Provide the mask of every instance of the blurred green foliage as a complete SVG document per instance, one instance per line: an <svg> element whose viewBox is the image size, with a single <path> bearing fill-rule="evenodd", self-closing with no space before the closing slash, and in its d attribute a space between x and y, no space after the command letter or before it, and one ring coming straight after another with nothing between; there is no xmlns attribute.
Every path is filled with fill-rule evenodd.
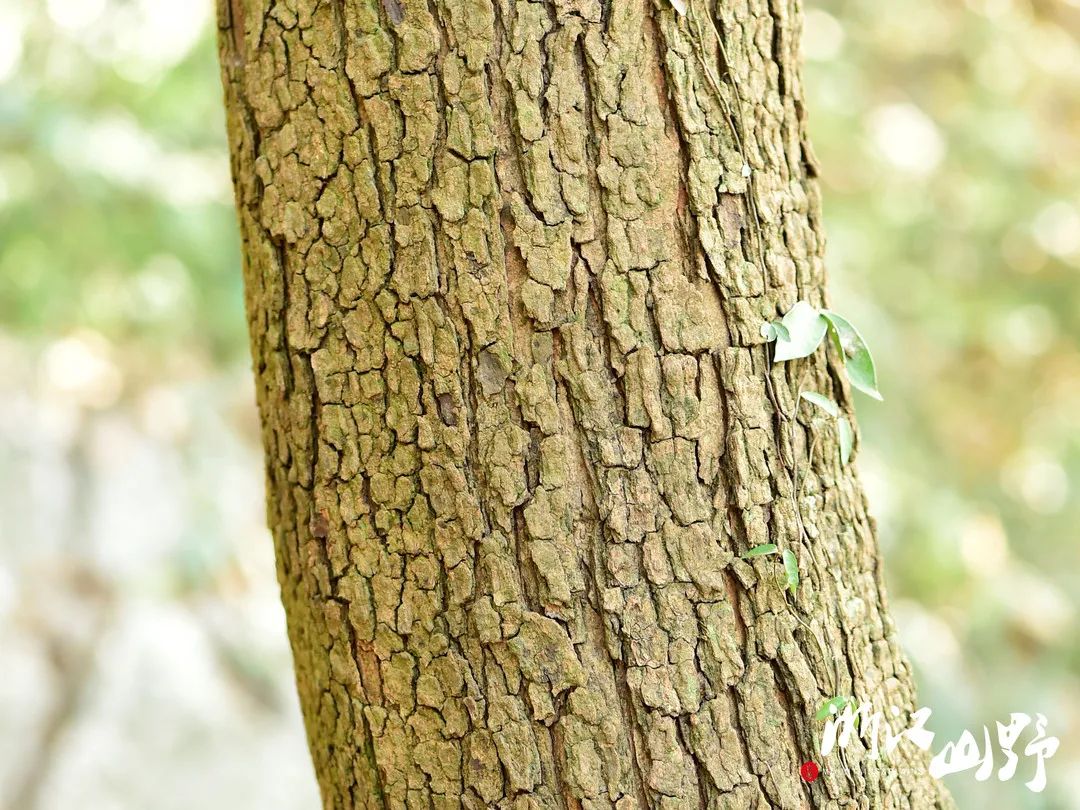
<svg viewBox="0 0 1080 810"><path fill-rule="evenodd" d="M110 341L165 355L178 344L225 360L245 351L244 320L237 317L241 291L238 245L230 192L216 51L204 2L145 31L146 3L119 3L116 11L90 0L82 8L69 0L33 10L37 4L4 7L9 23L23 31L16 72L1 86L0 109L0 322L24 334L55 335L77 328L93 329ZM125 34L149 37L143 52L128 52L118 44ZM86 12L96 6L103 6L98 16Z"/></svg>
<svg viewBox="0 0 1080 810"><path fill-rule="evenodd" d="M921 701L935 710L934 727L952 732L1006 719L1012 711L1045 712L1062 743L1047 792L1037 798L1022 788L1020 776L1006 787L979 785L967 774L949 779L961 807L1076 807L1080 791L1076 611L1080 580L1080 496L1080 207L1080 44L1080 4L1055 0L880 3L876 0L821 0L809 4L804 42L805 86L812 138L821 161L832 300L862 326L877 357L885 403L859 401L863 443L859 461L880 526L890 589L903 640L920 673Z"/></svg>
<svg viewBox="0 0 1080 810"><path fill-rule="evenodd" d="M0 805L11 810L130 807L178 810L256 805L265 810L297 810L317 806L318 799L299 715L263 506L261 461L243 311L240 261L210 0L0 0L0 672Z"/></svg>
<svg viewBox="0 0 1080 810"><path fill-rule="evenodd" d="M895 617L919 674L922 701L936 712L931 725L946 737L1006 718L1011 711L1045 712L1063 747L1050 765L1050 788L1039 797L1023 790L1024 771L1008 785L976 784L968 773L949 779L961 807L1074 808L1080 791L1080 652L1076 616L1080 586L1080 235L1080 0L812 0L806 8L804 92L823 185L833 305L859 324L876 354L884 404L860 397L861 448L857 459L880 524ZM210 7L139 0L50 0L39 5L0 0L0 338L19 345L30 363L49 363L49 349L74 334L111 357L120 377L112 396L86 398L85 408L122 414L138 411L138 393L178 377L232 382L249 391L238 250ZM173 563L185 594L230 561L211 549L225 543L221 521L192 521ZM221 428L258 453L250 404ZM213 464L213 449L202 448L184 474L197 477ZM215 490L195 484L200 499Z"/></svg>

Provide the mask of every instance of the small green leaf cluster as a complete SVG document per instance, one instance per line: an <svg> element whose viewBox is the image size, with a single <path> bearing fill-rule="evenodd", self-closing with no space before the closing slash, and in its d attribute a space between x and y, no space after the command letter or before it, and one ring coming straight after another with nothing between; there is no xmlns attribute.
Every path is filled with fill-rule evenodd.
<svg viewBox="0 0 1080 810"><path fill-rule="evenodd" d="M770 343L774 343L773 364L808 357L818 350L828 334L841 358L852 386L876 399L881 400L873 358L865 341L853 324L841 315L829 310L820 310L804 301L798 301L783 317L763 324L759 333ZM799 390L795 413L803 400L820 410L836 424L841 465L847 465L851 458L854 442L854 432L851 422L832 399L818 392ZM773 543L757 545L742 555L744 559L774 554L781 554L787 590L795 597L799 584L798 560L790 549L781 550ZM827 710L833 702L843 700L845 705L849 698L835 698L822 710Z"/></svg>
<svg viewBox="0 0 1080 810"><path fill-rule="evenodd" d="M854 704L854 699L850 696L835 696L822 705L815 715L815 720L825 720L834 714L837 715L843 712L844 708Z"/></svg>
<svg viewBox="0 0 1080 810"><path fill-rule="evenodd" d="M875 365L867 344L858 331L847 319L829 310L819 310L806 302L799 300L783 318L762 325L761 334L770 342L775 342L772 362L777 363L807 357L814 353L829 333L843 361L851 384L873 398L881 400L882 396L878 390Z"/></svg>
<svg viewBox="0 0 1080 810"><path fill-rule="evenodd" d="M785 585L791 594L795 596L800 580L798 562L794 553L788 549L784 549L781 554L785 575ZM755 546L741 556L746 559L779 553L780 551L776 544L768 543Z"/></svg>
<svg viewBox="0 0 1080 810"><path fill-rule="evenodd" d="M845 465L849 462L853 447L854 439L854 431L848 418L840 412L838 405L830 399L819 393L810 391L800 392L800 398L815 405L836 421L841 462Z"/></svg>

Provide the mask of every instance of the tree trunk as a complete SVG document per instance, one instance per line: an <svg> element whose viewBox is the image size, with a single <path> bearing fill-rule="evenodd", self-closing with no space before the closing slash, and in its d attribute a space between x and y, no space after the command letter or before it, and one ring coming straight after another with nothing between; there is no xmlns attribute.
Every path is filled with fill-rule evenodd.
<svg viewBox="0 0 1080 810"><path fill-rule="evenodd" d="M913 707L912 679L885 608L880 563L863 493L851 469L840 464L832 429L813 425L805 407L792 422L799 382L851 408L839 361L822 348L810 359L772 366L760 326L801 299L823 306L823 249L814 166L806 139L798 58L799 0L694 1L686 16L657 0L219 0L221 54L244 262L248 315L267 462L268 510L309 740L325 808L674 808L947 807L949 800L907 745L885 764L853 744L811 784L800 781L799 765L816 757L817 709L833 695L853 694L880 707ZM787 594L777 557L740 558L748 548L767 542L795 551L802 577L795 599Z"/></svg>

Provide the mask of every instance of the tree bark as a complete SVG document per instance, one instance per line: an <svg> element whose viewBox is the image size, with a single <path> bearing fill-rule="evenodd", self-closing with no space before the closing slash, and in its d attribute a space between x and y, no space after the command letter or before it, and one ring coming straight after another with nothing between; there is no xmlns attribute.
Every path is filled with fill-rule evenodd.
<svg viewBox="0 0 1080 810"><path fill-rule="evenodd" d="M816 757L817 709L833 695L853 694L880 707L913 707L912 678L888 616L873 528L856 475L840 463L832 430L795 413L800 384L851 407L839 360L822 348L810 359L772 366L759 327L800 299L824 306L823 244L813 160L806 140L798 52L799 0L695 0L686 16L652 0L219 0L220 49L244 261L247 309L266 453L268 509L308 737L325 808L674 808L947 807L950 801L908 746L883 763L855 743L810 785L799 780L799 764ZM795 599L786 593L776 556L742 560L745 550L768 541L796 552L802 579Z"/></svg>

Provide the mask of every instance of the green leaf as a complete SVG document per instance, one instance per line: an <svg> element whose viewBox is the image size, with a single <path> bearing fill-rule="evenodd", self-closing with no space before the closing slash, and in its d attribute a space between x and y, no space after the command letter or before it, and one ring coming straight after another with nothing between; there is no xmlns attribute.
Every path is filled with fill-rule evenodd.
<svg viewBox="0 0 1080 810"><path fill-rule="evenodd" d="M769 343L781 338L785 340L790 340L790 334L787 328L781 320L777 319L770 322L763 323L759 331L762 337L766 338Z"/></svg>
<svg viewBox="0 0 1080 810"><path fill-rule="evenodd" d="M798 563L796 556L790 549L785 549L782 554L786 580L786 585L792 596L795 596L800 581Z"/></svg>
<svg viewBox="0 0 1080 810"><path fill-rule="evenodd" d="M765 555L776 553L778 549L776 545L771 543L767 543L756 546L752 548L741 556L745 559Z"/></svg>
<svg viewBox="0 0 1080 810"><path fill-rule="evenodd" d="M810 391L805 391L800 393L801 398L817 406L834 418L839 416L840 411L836 403L824 395Z"/></svg>
<svg viewBox="0 0 1080 810"><path fill-rule="evenodd" d="M817 712L815 716L815 720L825 720L834 714L833 708L835 707L835 714L841 713L846 706L853 702L853 698L846 696L836 696L827 701Z"/></svg>
<svg viewBox="0 0 1080 810"><path fill-rule="evenodd" d="M851 457L854 441L854 432L849 420L845 417L841 416L838 420L838 430L841 460L844 465L848 464Z"/></svg>
<svg viewBox="0 0 1080 810"><path fill-rule="evenodd" d="M819 311L804 301L798 301L780 322L787 332L786 336L777 329L778 334L774 354L774 363L810 356L818 347L824 338L828 328L828 322Z"/></svg>
<svg viewBox="0 0 1080 810"><path fill-rule="evenodd" d="M848 320L831 311L824 311L822 315L829 325L834 342L844 361L849 379L854 387L878 400L884 399L877 388L876 370L872 356L866 343L859 332Z"/></svg>

